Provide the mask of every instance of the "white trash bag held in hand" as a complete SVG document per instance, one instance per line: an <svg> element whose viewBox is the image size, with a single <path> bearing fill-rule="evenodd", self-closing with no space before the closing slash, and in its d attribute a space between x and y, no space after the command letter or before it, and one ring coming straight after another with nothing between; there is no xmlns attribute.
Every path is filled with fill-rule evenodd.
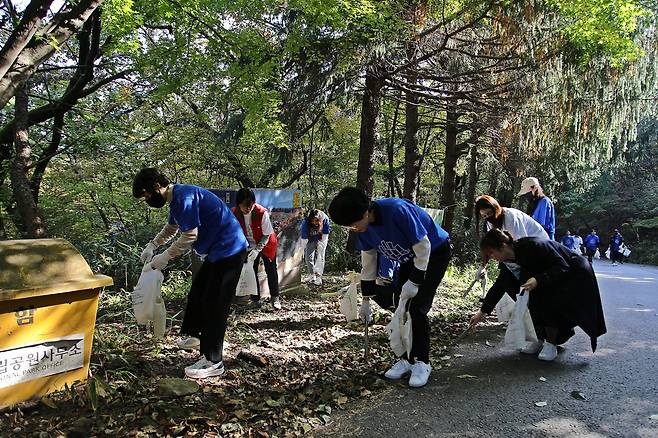
<svg viewBox="0 0 658 438"><path fill-rule="evenodd" d="M247 261L243 265L239 281L236 290L236 296L241 296L258 295L257 286L257 281L255 272L253 266L253 259L252 262Z"/></svg>
<svg viewBox="0 0 658 438"><path fill-rule="evenodd" d="M512 316L505 334L504 345L506 349L517 351L525 347L527 342L537 342L537 338L533 323L528 309L529 295L531 293L522 289L517 297Z"/></svg>
<svg viewBox="0 0 658 438"><path fill-rule="evenodd" d="M142 271L137 284L132 293L132 297L133 309L136 319L139 324L144 324L154 320L154 315L156 299L161 296L161 288L164 278L162 272L158 270L148 269Z"/></svg>
<svg viewBox="0 0 658 438"><path fill-rule="evenodd" d="M515 305L515 302L506 292L496 305L495 310L498 322L507 322L511 319Z"/></svg>
<svg viewBox="0 0 658 438"><path fill-rule="evenodd" d="M410 354L413 338L410 313L406 309L407 300L401 300L393 315L390 323L386 326L386 330L389 336L390 346L397 358L404 355L404 353Z"/></svg>
<svg viewBox="0 0 658 438"><path fill-rule="evenodd" d="M345 316L348 322L358 319L358 311L359 309L357 295L357 285L360 281L360 274L356 273L349 274L350 284L340 298L339 303L340 312Z"/></svg>

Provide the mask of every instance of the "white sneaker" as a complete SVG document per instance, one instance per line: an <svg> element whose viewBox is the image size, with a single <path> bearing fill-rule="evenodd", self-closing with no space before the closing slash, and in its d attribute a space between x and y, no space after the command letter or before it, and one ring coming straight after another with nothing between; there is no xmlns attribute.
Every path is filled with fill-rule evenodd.
<svg viewBox="0 0 658 438"><path fill-rule="evenodd" d="M314 280L314 284L317 286L321 286L322 284L322 279L320 275L315 275Z"/></svg>
<svg viewBox="0 0 658 438"><path fill-rule="evenodd" d="M618 265L617 262L613 262L612 265L613 266L617 266Z"/></svg>
<svg viewBox="0 0 658 438"><path fill-rule="evenodd" d="M540 352L544 344L544 341L540 340L541 341L533 342L527 342L525 347L520 350L521 353L526 354L536 354Z"/></svg>
<svg viewBox="0 0 658 438"><path fill-rule="evenodd" d="M185 375L191 378L200 379L209 377L218 376L222 375L225 371L224 366L222 361L215 363L211 362L204 357L198 361L194 364L190 366L185 368Z"/></svg>
<svg viewBox="0 0 658 438"><path fill-rule="evenodd" d="M410 372L413 366L405 359L401 359L393 365L385 374L385 377L392 380L396 380L402 378L406 374Z"/></svg>
<svg viewBox="0 0 658 438"><path fill-rule="evenodd" d="M557 347L549 342L545 342L543 347L541 351L538 356L539 359L545 361L553 361L557 356Z"/></svg>
<svg viewBox="0 0 658 438"><path fill-rule="evenodd" d="M271 302L274 310L281 310L282 308L279 297L278 296L274 298L273 298Z"/></svg>
<svg viewBox="0 0 658 438"><path fill-rule="evenodd" d="M197 369L201 367L207 363L208 362L206 358L204 356L200 356L202 357L196 362L195 363L184 368L187 373L188 369Z"/></svg>
<svg viewBox="0 0 658 438"><path fill-rule="evenodd" d="M200 347L200 341L198 338L194 337L186 337L188 338L183 338L178 341L177 344L178 348L185 350L198 350Z"/></svg>
<svg viewBox="0 0 658 438"><path fill-rule="evenodd" d="M432 369L430 365L425 363L421 361L416 361L411 367L411 376L409 380L409 386L416 388L420 387L425 386L429 378Z"/></svg>

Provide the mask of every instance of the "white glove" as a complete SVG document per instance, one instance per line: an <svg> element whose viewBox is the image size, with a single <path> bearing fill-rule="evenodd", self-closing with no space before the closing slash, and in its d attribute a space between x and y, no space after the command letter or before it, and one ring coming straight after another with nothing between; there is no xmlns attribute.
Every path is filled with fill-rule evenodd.
<svg viewBox="0 0 658 438"><path fill-rule="evenodd" d="M372 322L372 309L369 300L364 299L361 304L358 311L358 316L361 321L369 323Z"/></svg>
<svg viewBox="0 0 658 438"><path fill-rule="evenodd" d="M402 287L400 296L400 300L406 300L414 298L417 295L419 287L418 285L408 280Z"/></svg>
<svg viewBox="0 0 658 438"><path fill-rule="evenodd" d="M251 250L253 251L250 251L247 257L247 261L248 263L252 263L255 261L259 254L259 251L255 250Z"/></svg>
<svg viewBox="0 0 658 438"><path fill-rule="evenodd" d="M152 269L160 270L161 271L165 269L170 259L170 257L166 250L165 252L162 253L155 256L151 261L149 265L150 265Z"/></svg>
<svg viewBox="0 0 658 438"><path fill-rule="evenodd" d="M141 253L140 258L141 263L145 263L150 262L153 257L154 251L158 248L151 242L149 242Z"/></svg>

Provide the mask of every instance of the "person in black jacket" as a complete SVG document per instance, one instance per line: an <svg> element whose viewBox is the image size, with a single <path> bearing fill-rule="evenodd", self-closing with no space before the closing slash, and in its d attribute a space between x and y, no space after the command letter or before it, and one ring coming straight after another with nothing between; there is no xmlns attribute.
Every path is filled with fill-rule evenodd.
<svg viewBox="0 0 658 438"><path fill-rule="evenodd" d="M482 238L480 249L499 261L514 261L521 267L521 287L529 292L529 308L538 337L541 341L535 347L534 352L540 352L539 359L553 361L557 355L557 345L562 344L575 334L574 327L578 326L590 337L592 352L597 348L597 337L606 333L606 329L598 285L593 271L586 258L571 251L558 242L530 237L514 241L509 232L493 229ZM488 292L481 310L471 318L471 326L481 321L485 313L490 313L500 298L506 291L502 288L491 288ZM524 352L531 353L527 347Z"/></svg>

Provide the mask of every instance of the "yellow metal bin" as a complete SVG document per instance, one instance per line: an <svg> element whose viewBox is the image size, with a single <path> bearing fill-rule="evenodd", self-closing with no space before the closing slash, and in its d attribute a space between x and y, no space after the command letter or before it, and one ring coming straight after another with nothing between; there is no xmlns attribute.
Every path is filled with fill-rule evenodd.
<svg viewBox="0 0 658 438"><path fill-rule="evenodd" d="M67 383L87 379L99 294L102 288L113 284L111 277L94 274L84 259L70 243L61 239L0 241L0 406L5 406L40 396L62 388Z"/></svg>

